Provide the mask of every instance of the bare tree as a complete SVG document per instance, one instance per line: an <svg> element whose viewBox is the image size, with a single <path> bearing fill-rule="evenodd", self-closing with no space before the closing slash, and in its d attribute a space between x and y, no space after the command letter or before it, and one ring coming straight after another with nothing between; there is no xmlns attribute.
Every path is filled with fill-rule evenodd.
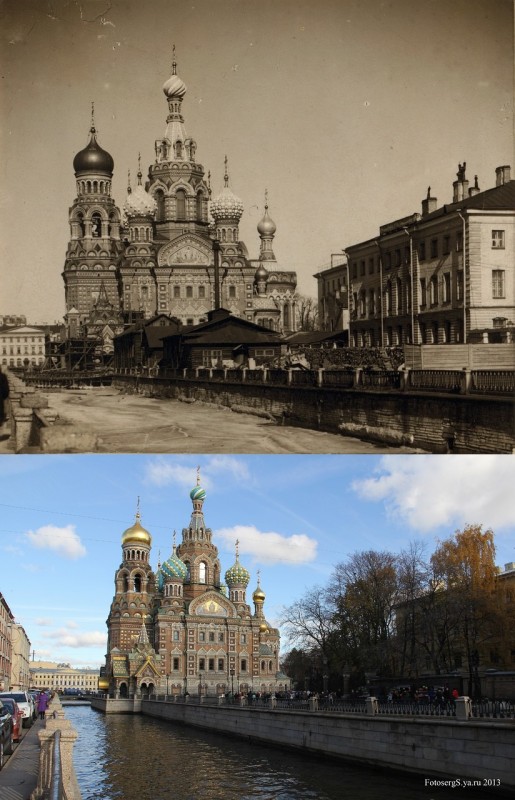
<svg viewBox="0 0 515 800"><path fill-rule="evenodd" d="M295 298L298 318L298 326L300 331L314 331L319 329L319 322L318 303L316 299L311 297L299 294L296 294Z"/></svg>

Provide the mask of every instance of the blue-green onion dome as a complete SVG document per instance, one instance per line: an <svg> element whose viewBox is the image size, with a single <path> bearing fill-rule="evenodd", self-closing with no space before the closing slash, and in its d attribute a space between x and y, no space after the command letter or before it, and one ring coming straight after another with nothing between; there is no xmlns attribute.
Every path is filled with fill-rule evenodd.
<svg viewBox="0 0 515 800"><path fill-rule="evenodd" d="M238 556L237 555L234 565L225 572L225 579L226 583L229 587L236 586L247 586L250 580L250 574L247 569L240 564Z"/></svg>
<svg viewBox="0 0 515 800"><path fill-rule="evenodd" d="M206 496L206 492L199 484L192 489L190 493L190 497L193 502L198 501L203 501Z"/></svg>
<svg viewBox="0 0 515 800"><path fill-rule="evenodd" d="M186 577L187 571L187 565L177 556L175 547L174 545L173 554L161 565L161 571L165 579L178 579L182 580Z"/></svg>

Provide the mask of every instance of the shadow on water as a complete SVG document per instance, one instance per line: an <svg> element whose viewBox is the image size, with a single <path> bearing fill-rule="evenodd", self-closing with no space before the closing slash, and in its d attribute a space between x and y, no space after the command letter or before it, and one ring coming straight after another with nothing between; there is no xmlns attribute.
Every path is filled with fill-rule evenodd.
<svg viewBox="0 0 515 800"><path fill-rule="evenodd" d="M76 728L79 735L74 752L74 761L83 800L231 800L384 800L385 792L394 800L456 800L456 792L449 788L430 788L424 786L424 776L413 777L335 762L259 745L207 732L172 724L141 715L103 715L86 706L66 709L66 716ZM480 790L465 789L464 793L480 799L484 797Z"/></svg>

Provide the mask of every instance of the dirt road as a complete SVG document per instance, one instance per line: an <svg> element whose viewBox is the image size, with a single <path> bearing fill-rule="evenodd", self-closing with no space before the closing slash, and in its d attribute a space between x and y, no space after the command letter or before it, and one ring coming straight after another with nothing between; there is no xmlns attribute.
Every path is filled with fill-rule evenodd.
<svg viewBox="0 0 515 800"><path fill-rule="evenodd" d="M346 453L350 454L400 452L410 452L409 448L378 446L349 437L286 426L279 426L265 419L249 414L235 413L223 407L197 402L191 404L169 399L156 399L135 395L125 395L114 389L104 387L48 393L50 407L58 412L60 418L80 426L81 430L97 433L100 438L98 451L112 453L287 453Z"/></svg>

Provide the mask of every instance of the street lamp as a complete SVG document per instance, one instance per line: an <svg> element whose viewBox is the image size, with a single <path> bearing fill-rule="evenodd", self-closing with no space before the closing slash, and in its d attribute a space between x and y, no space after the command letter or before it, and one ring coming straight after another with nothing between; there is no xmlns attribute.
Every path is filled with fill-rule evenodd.
<svg viewBox="0 0 515 800"><path fill-rule="evenodd" d="M166 691L167 697L169 694L169 682L170 676L168 673L166 676Z"/></svg>
<svg viewBox="0 0 515 800"><path fill-rule="evenodd" d="M231 692L233 699L234 697L234 678L235 672L234 668L231 668L230 670L231 682Z"/></svg>
<svg viewBox="0 0 515 800"><path fill-rule="evenodd" d="M203 678L202 672L199 672L199 696L203 695L202 694L202 676Z"/></svg>

